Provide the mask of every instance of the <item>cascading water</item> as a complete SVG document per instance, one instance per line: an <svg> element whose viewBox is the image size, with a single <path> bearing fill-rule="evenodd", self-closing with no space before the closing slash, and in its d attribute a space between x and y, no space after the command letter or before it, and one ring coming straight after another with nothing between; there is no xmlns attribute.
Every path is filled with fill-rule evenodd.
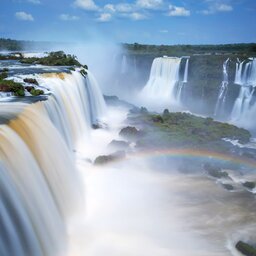
<svg viewBox="0 0 256 256"><path fill-rule="evenodd" d="M53 74L39 75L38 80L40 86L50 89L54 96L44 103L51 119L54 124L64 137L70 148L75 148L76 142L89 132L90 127L93 125L99 125L105 122L106 108L105 102L102 95L96 80L90 71L86 71L88 76L84 77L77 71L71 71L71 74L66 74L62 73L57 75Z"/></svg>
<svg viewBox="0 0 256 256"><path fill-rule="evenodd" d="M185 66L184 73L183 81L179 83L179 85L177 91L177 100L180 104L181 103L182 93L183 89L185 85L188 81L188 74L189 62L189 58L187 58Z"/></svg>
<svg viewBox="0 0 256 256"><path fill-rule="evenodd" d="M122 56L121 70L121 74L126 74L127 72L128 65L127 64L127 56L125 55Z"/></svg>
<svg viewBox="0 0 256 256"><path fill-rule="evenodd" d="M214 113L215 117L216 116L219 114L222 114L224 111L228 89L229 80L227 67L230 60L229 57L223 64L223 80L221 84L220 88L216 105Z"/></svg>
<svg viewBox="0 0 256 256"><path fill-rule="evenodd" d="M7 256L26 256L30 255L47 256L66 255L68 245L67 238L66 221L84 207L83 194L78 173L75 166L75 161L72 150L77 142L83 134L88 132L92 123L100 120L104 116L105 104L96 82L90 73L85 79L77 70L70 74L64 73L57 74L35 75L40 87L48 88L51 92L47 100L32 104L20 103L1 103L0 114L1 118L0 131L0 190L1 194L0 211L0 224L2 230L0 234L0 255Z"/></svg>
<svg viewBox="0 0 256 256"><path fill-rule="evenodd" d="M154 104L158 105L162 107L167 107L173 104L178 104L177 100L175 96L175 88L180 79L179 74L181 58L171 57L158 57L160 58L155 58L152 65L149 79L147 83L140 93L142 99L150 104Z"/></svg>
<svg viewBox="0 0 256 256"><path fill-rule="evenodd" d="M231 120L236 122L237 121L245 120L248 115L251 115L251 111L254 111L255 107L252 104L253 95L255 90L256 82L256 60L255 58L253 59L249 59L248 63L244 61L236 64L236 68L235 83L239 85L240 85L240 91L238 96L234 104L231 115Z"/></svg>

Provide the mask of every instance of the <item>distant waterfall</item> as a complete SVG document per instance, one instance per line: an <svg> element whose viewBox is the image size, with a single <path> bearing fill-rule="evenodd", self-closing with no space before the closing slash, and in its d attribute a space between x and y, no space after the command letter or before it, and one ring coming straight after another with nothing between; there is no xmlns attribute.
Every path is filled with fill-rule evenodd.
<svg viewBox="0 0 256 256"><path fill-rule="evenodd" d="M177 103L177 100L175 96L175 88L180 79L179 74L181 58L169 57L158 57L160 58L155 58L152 65L149 79L147 83L140 93L142 99L147 101L151 104L159 103L161 106L166 107L170 106L173 103Z"/></svg>
<svg viewBox="0 0 256 256"><path fill-rule="evenodd" d="M77 70L70 74L64 73L54 74L36 75L39 85L49 89L51 93L48 100L32 104L18 103L1 103L0 114L0 195L1 199L0 204L0 256L27 256L31 255L44 256L66 255L67 249L67 240L66 221L81 209L84 205L83 194L80 184L80 178L76 169L72 149L79 137L88 132L93 120L99 120L104 114L105 103L97 85L90 73L85 79Z"/></svg>
<svg viewBox="0 0 256 256"><path fill-rule="evenodd" d="M214 113L215 117L216 116L219 114L223 113L224 107L225 109L226 96L227 96L229 80L227 67L230 60L229 57L223 64L223 80L221 84L220 88L216 105Z"/></svg>
<svg viewBox="0 0 256 256"><path fill-rule="evenodd" d="M189 62L189 58L187 58L184 71L183 81L180 82L177 90L177 100L180 104L181 101L182 95L182 93L184 86L188 81L188 74Z"/></svg>
<svg viewBox="0 0 256 256"><path fill-rule="evenodd" d="M252 100L256 85L256 59L254 58L255 59L250 59L246 62L247 61L240 62L239 59L237 64L236 62L236 68L235 83L239 85L240 85L240 91L238 96L234 104L231 115L231 120L235 121L237 120L244 119L251 111L251 110L255 108L252 106Z"/></svg>
<svg viewBox="0 0 256 256"><path fill-rule="evenodd" d="M127 73L128 67L127 60L127 56L125 55L122 56L121 69L121 74L123 74Z"/></svg>

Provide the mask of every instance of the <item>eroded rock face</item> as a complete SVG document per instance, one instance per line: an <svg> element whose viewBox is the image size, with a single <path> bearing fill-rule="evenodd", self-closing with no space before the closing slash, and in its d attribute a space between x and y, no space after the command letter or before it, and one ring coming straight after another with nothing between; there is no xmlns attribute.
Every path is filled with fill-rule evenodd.
<svg viewBox="0 0 256 256"><path fill-rule="evenodd" d="M244 255L249 256L256 256L256 247L254 247L251 245L242 241L238 241L240 242L237 242L236 247L237 250Z"/></svg>
<svg viewBox="0 0 256 256"><path fill-rule="evenodd" d="M255 182L247 181L242 184L242 185L247 188L250 189L254 189L256 186Z"/></svg>
<svg viewBox="0 0 256 256"><path fill-rule="evenodd" d="M95 165L101 165L108 164L108 163L123 159L124 159L126 155L124 151L118 151L112 154L106 155L102 155L97 157L94 162Z"/></svg>
<svg viewBox="0 0 256 256"><path fill-rule="evenodd" d="M120 134L120 136L129 140L132 140L133 141L137 139L141 135L140 131L136 128L131 126L128 126L124 128L120 131L119 136Z"/></svg>

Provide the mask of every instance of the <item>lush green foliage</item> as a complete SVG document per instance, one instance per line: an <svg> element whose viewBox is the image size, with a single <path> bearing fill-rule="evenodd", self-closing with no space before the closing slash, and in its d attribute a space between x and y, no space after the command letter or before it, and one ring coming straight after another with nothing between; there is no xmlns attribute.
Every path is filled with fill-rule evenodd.
<svg viewBox="0 0 256 256"><path fill-rule="evenodd" d="M39 89L36 89L32 86L26 86L24 89L24 86L20 83L15 82L12 80L6 80L4 79L8 77L8 75L7 71L4 71L0 73L0 91L5 92L13 92L14 96L21 96L21 97L25 96L25 90L27 90L32 96L36 96L43 95L44 93L44 91ZM24 82L28 82L32 83L37 84L37 81L34 79L24 79Z"/></svg>
<svg viewBox="0 0 256 256"><path fill-rule="evenodd" d="M129 115L129 120L132 124L142 126L143 134L137 143L138 146L147 147L167 148L172 147L192 147L204 149L209 149L219 151L226 151L230 145L221 139L228 138L238 140L242 143L247 143L251 136L247 130L225 123L215 121L211 118L204 118L185 113L169 113L166 111L162 115L147 113L134 113Z"/></svg>
<svg viewBox="0 0 256 256"><path fill-rule="evenodd" d="M249 256L256 256L256 248L250 245L249 244L242 241L239 241L236 245L236 247L238 250L239 251L244 255Z"/></svg>
<svg viewBox="0 0 256 256"><path fill-rule="evenodd" d="M48 56L41 58L34 57L30 58L24 58L20 61L23 63L30 64L39 64L49 66L72 66L76 65L77 66L81 66L76 57L76 56L68 54L66 54L62 51L58 51L56 52L50 52Z"/></svg>
<svg viewBox="0 0 256 256"><path fill-rule="evenodd" d="M15 81L9 80L0 80L0 91L9 92L13 92L15 96L25 96L24 88L23 88L22 84L14 82Z"/></svg>
<svg viewBox="0 0 256 256"><path fill-rule="evenodd" d="M205 54L212 55L229 53L230 54L246 54L250 53L250 55L256 56L256 44L252 43L253 44L236 44L214 45L146 45L136 43L132 44L123 44L124 48L128 50L130 53L143 54L153 54L157 55L180 56L198 54Z"/></svg>

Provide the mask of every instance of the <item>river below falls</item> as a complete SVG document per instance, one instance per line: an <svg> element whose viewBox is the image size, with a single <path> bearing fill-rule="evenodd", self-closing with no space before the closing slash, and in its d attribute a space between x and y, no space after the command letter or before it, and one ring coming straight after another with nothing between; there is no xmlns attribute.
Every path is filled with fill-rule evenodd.
<svg viewBox="0 0 256 256"><path fill-rule="evenodd" d="M163 256L217 256L240 255L234 248L235 243L240 239L247 240L255 239L256 217L255 213L256 207L254 195L245 191L231 192L224 189L212 179L202 174L181 174L171 164L168 171L155 170L147 159L129 159L129 161L123 161L105 166L94 166L88 162L88 158L93 160L96 156L107 152L107 145L113 139L118 139L118 133L123 124L126 114L125 110L116 108L109 111L109 130L94 130L89 143L81 143L77 155L77 165L84 183L86 199L85 212L79 216L74 217L69 226L70 248L69 256Z"/></svg>

